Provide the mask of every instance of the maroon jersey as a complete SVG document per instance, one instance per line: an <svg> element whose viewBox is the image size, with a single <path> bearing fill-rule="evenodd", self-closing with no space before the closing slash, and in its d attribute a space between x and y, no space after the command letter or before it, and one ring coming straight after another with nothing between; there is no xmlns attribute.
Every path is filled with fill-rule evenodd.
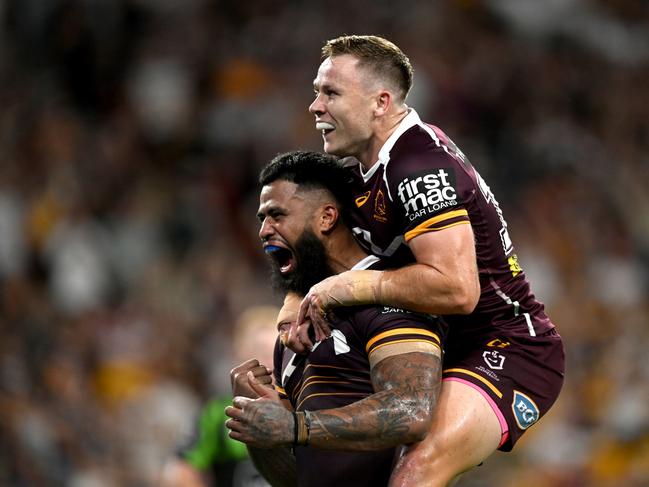
<svg viewBox="0 0 649 487"><path fill-rule="evenodd" d="M423 341L432 343L441 348L443 333L442 325L433 317L389 307L350 307L337 309L329 316L333 329L331 338L317 343L308 355L297 355L277 342L274 360L275 380L281 397L289 399L295 410L317 410L341 407L358 401L374 393L371 381L369 357L374 351L388 344L406 341ZM395 449L369 452L324 450L308 447L295 447L298 475L298 485L354 487L388 485Z"/></svg>
<svg viewBox="0 0 649 487"><path fill-rule="evenodd" d="M475 238L481 293L479 301L473 313L466 315L445 316L452 334L463 334L487 327L506 329L507 335L518 334L533 336L547 332L554 326L545 314L543 305L536 300L518 262L503 213L489 187L456 146L439 128L422 122L415 111L411 111L381 149L378 162L366 173L358 163L349 166L353 176L351 227L359 242L370 252L388 261L391 267L400 267L415 260L406 243L421 233L440 230L462 224L471 224Z"/></svg>

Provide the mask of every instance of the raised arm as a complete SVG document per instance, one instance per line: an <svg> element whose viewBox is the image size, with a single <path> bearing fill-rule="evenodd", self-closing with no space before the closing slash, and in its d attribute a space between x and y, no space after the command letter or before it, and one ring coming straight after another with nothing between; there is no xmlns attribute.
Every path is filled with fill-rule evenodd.
<svg viewBox="0 0 649 487"><path fill-rule="evenodd" d="M340 408L322 410L305 413L305 420L311 424L307 443L317 448L352 450L378 450L422 440L430 425L432 411L437 399L440 384L441 368L440 353L436 347L418 345L419 351L391 354L389 350L382 350L382 359L373 364L371 372L375 393L360 401ZM271 448L293 444L296 436L295 416L277 401L235 398L233 407L226 409L226 414L233 419L225 424L231 431L230 436L253 447ZM396 353L403 344L385 346Z"/></svg>
<svg viewBox="0 0 649 487"><path fill-rule="evenodd" d="M301 304L297 324L302 325L306 317L310 317L315 329L317 341L327 337L328 326L324 320L324 311L340 306L351 306L361 304L381 304L433 314L470 314L475 307L480 295L480 288L473 231L470 224L462 224L439 231L423 233L410 240L409 245L416 259L416 264L390 271L351 270L328 278L313 286ZM289 335L288 345L292 348L311 344L305 329L293 327Z"/></svg>
<svg viewBox="0 0 649 487"><path fill-rule="evenodd" d="M418 263L400 269L383 272L379 294L382 303L422 312L441 315L448 314L469 314L474 310L480 295L480 286L477 266L474 235L470 224L463 224L440 231L424 233L412 239L408 244Z"/></svg>

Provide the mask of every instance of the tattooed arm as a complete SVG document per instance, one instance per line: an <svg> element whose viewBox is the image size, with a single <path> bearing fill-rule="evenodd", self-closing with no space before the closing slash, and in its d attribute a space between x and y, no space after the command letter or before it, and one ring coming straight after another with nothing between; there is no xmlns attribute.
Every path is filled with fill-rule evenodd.
<svg viewBox="0 0 649 487"><path fill-rule="evenodd" d="M252 398L260 398L264 402L275 405L289 414L292 408L289 402L281 399L266 377L266 370L261 370L257 360L250 360L231 370L233 391L236 395L232 404L244 404ZM290 448L282 446L270 449L258 448L251 444L247 444L248 453L258 472L274 487L292 487L297 485L296 459ZM234 420L227 420L226 426L231 427ZM228 412L233 407L227 407L225 413L231 416Z"/></svg>
<svg viewBox="0 0 649 487"><path fill-rule="evenodd" d="M289 447L279 447L271 449L261 449L248 446L248 450L250 457L258 471L273 487L292 487L297 485L296 461L294 456Z"/></svg>
<svg viewBox="0 0 649 487"><path fill-rule="evenodd" d="M376 450L423 440L430 427L432 418L432 412L437 401L441 378L441 364L439 356L426 352L411 352L389 356L372 367L371 372L375 393L362 400L344 407L310 412L310 445L329 449Z"/></svg>
<svg viewBox="0 0 649 487"><path fill-rule="evenodd" d="M441 374L441 363L439 354L431 351L415 351L387 356L373 365L371 371L375 393L362 400L343 407L309 412L310 424L309 444L318 448L351 450L378 450L418 441L424 438L431 424L431 415L438 396ZM295 425L292 413L274 400L253 400L237 397L225 413L233 419L226 423L231 430L230 436L251 446L270 448L281 445L289 445L293 442Z"/></svg>

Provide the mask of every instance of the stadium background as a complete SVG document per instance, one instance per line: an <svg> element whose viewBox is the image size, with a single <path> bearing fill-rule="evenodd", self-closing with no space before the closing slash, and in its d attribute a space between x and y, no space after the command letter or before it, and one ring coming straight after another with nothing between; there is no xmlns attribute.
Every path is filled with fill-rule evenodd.
<svg viewBox="0 0 649 487"><path fill-rule="evenodd" d="M322 148L307 108L323 40L344 33L377 33L392 39L408 53L416 68L416 86L409 103L452 136L492 186L503 208L522 264L567 342L567 385L553 411L508 455L498 454L463 479L460 486L637 486L649 484L649 175L649 9L648 2L580 0L413 1L355 0L349 2L160 0L0 0L0 485L153 486L161 464L203 399L228 387L230 327L238 312L252 304L275 303L256 234L257 170L279 151Z"/></svg>

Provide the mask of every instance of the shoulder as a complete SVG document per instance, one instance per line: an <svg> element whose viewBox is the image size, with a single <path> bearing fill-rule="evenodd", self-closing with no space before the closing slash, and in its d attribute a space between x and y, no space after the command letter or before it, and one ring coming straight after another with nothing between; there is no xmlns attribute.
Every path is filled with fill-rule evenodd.
<svg viewBox="0 0 649 487"><path fill-rule="evenodd" d="M353 325L354 329L361 331L367 336L371 336L378 331L401 327L406 324L410 327L416 327L429 328L433 325L436 326L439 319L435 316L414 312L389 306L378 305L376 306L360 306L345 308L340 308L336 311L337 319L349 322Z"/></svg>
<svg viewBox="0 0 649 487"><path fill-rule="evenodd" d="M411 178L438 169L445 169L455 171L458 167L458 160L431 128L427 126L415 125L402 134L391 149L389 155L389 160L386 166L386 177L391 184L398 183L407 177Z"/></svg>
<svg viewBox="0 0 649 487"><path fill-rule="evenodd" d="M431 127L417 124L413 126L404 132L395 142L390 152L390 161L397 159L409 161L417 158L422 155L426 155L428 157L432 157L436 155L443 157L445 153L442 142Z"/></svg>

